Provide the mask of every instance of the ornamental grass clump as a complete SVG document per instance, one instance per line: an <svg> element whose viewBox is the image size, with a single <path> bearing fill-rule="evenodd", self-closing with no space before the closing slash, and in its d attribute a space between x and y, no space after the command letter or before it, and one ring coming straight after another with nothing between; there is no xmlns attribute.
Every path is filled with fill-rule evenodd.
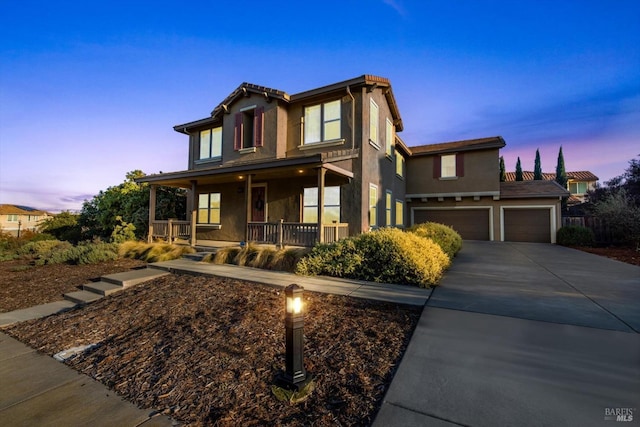
<svg viewBox="0 0 640 427"><path fill-rule="evenodd" d="M384 283L409 284L424 287L436 285L450 264L450 259L437 244L431 240L393 228L384 228L369 233L365 233L330 244L316 246L309 255L301 260L296 271L300 274L309 275L321 274Z"/></svg>
<svg viewBox="0 0 640 427"><path fill-rule="evenodd" d="M462 238L454 229L449 226L443 224L432 222L427 222L425 223L417 224L409 228L408 231L421 237L428 238L432 240L441 247L444 252L452 259L462 248Z"/></svg>
<svg viewBox="0 0 640 427"><path fill-rule="evenodd" d="M119 253L122 257L142 260L148 262L158 262L171 260L180 258L184 255L194 253L196 252L194 248L182 245L176 245L165 243L149 243L130 241L128 241L121 244Z"/></svg>

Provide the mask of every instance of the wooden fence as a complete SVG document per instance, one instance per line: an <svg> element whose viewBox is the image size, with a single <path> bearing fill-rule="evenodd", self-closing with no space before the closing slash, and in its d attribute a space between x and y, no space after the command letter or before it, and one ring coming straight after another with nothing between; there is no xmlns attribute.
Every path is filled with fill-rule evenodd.
<svg viewBox="0 0 640 427"><path fill-rule="evenodd" d="M609 226L602 219L591 216L568 216L566 217L562 217L562 226L579 226L589 228L594 232L596 244L610 244L615 242Z"/></svg>

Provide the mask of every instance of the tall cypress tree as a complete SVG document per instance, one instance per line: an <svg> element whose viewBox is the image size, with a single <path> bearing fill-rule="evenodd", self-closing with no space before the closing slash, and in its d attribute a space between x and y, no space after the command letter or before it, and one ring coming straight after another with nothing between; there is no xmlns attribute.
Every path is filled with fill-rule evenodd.
<svg viewBox="0 0 640 427"><path fill-rule="evenodd" d="M500 182L505 182L506 180L506 173L505 164L503 156L500 156L499 161L500 178Z"/></svg>
<svg viewBox="0 0 640 427"><path fill-rule="evenodd" d="M540 156L539 149L537 149L536 152L535 162L534 171L534 180L543 180L543 176L542 172Z"/></svg>
<svg viewBox="0 0 640 427"><path fill-rule="evenodd" d="M566 188L568 179L565 168L565 164L563 154L562 146L560 146L557 162L556 171L556 175L555 180L564 188Z"/></svg>
<svg viewBox="0 0 640 427"><path fill-rule="evenodd" d="M518 181L523 181L523 172L522 170L520 158L518 157L517 159L515 175L515 180Z"/></svg>

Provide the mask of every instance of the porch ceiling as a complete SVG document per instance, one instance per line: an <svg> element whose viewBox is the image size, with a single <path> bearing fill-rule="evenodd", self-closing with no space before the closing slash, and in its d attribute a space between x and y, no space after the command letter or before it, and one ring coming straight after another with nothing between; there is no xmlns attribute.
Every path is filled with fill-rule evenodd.
<svg viewBox="0 0 640 427"><path fill-rule="evenodd" d="M317 169L321 167L327 170L327 174L346 179L353 177L353 173L329 163L324 163L319 156L292 159L286 159L267 163L243 164L232 166L228 166L151 175L135 180L139 182L146 182L151 184L191 189L193 180L199 184L214 184L240 182L245 182L247 175L251 175L254 182L278 179L293 179L317 175Z"/></svg>

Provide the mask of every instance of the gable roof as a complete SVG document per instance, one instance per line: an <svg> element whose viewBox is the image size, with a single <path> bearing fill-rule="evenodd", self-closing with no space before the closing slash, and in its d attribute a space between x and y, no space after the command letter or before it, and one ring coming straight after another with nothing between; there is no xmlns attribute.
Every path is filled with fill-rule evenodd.
<svg viewBox="0 0 640 427"><path fill-rule="evenodd" d="M45 211L36 209L31 207L19 205L3 204L0 207L0 214L6 214L29 215L36 216L45 215L52 215Z"/></svg>
<svg viewBox="0 0 640 427"><path fill-rule="evenodd" d="M586 181L590 182L599 180L599 178L592 173L588 171L578 171L574 172L566 172L568 179L579 181ZM530 171L523 171L523 181L530 181L534 179L534 172ZM543 173L543 180L555 180L556 176L556 173ZM515 172L506 172L506 181L508 182L515 181Z"/></svg>
<svg viewBox="0 0 640 427"><path fill-rule="evenodd" d="M571 194L556 182L552 180L532 180L528 181L500 182L500 198L508 199L511 198L538 198L561 197L567 197Z"/></svg>
<svg viewBox="0 0 640 427"><path fill-rule="evenodd" d="M437 154L458 152L485 149L494 148L503 148L506 144L504 140L501 136L496 136L492 137L448 142L442 143L408 147L412 156L431 155Z"/></svg>
<svg viewBox="0 0 640 427"><path fill-rule="evenodd" d="M250 83L244 82L215 107L211 113L210 117L174 126L174 130L183 133L188 134L187 129L197 126L208 124L219 123L223 114L228 111L230 105L240 97L252 94L257 94L263 96L268 100L275 99L288 103L301 101L313 97L340 91L346 91L356 87L367 86L372 90L379 87L383 88L385 97L389 105L396 130L403 131L403 125L389 79L382 77L370 75L363 75L355 78L290 95L283 91Z"/></svg>

